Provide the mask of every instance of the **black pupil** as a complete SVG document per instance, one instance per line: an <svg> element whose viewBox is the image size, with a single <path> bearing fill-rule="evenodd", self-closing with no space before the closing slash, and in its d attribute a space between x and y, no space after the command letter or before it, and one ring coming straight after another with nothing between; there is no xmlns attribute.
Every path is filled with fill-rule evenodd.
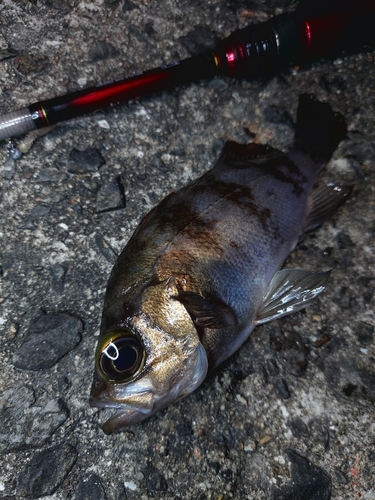
<svg viewBox="0 0 375 500"><path fill-rule="evenodd" d="M133 347L127 346L119 350L119 355L118 359L114 361L114 364L117 370L121 371L125 371L131 368L135 363L137 359L137 352Z"/></svg>
<svg viewBox="0 0 375 500"><path fill-rule="evenodd" d="M106 376L111 379L120 380L124 380L132 376L138 369L142 360L142 347L137 338L122 337L111 341L103 351L101 357L101 367Z"/></svg>

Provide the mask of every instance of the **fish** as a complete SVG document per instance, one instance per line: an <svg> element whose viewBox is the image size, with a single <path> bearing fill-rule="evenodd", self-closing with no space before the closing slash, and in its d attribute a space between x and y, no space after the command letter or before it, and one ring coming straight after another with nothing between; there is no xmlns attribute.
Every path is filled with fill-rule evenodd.
<svg viewBox="0 0 375 500"><path fill-rule="evenodd" d="M93 407L112 410L113 414L102 426L104 432L109 434L139 423L162 409L192 393L205 379L208 374L236 351L248 338L256 326L305 308L325 289L331 271L316 271L282 268L284 261L306 233L320 226L350 195L352 186L341 183L317 186L318 175L346 134L347 129L344 116L334 112L329 104L318 101L314 95L304 94L299 97L293 147L287 154L270 146L254 143L244 144L228 141L213 168L181 189L170 194L144 217L120 255L111 272L106 291L89 404Z"/></svg>

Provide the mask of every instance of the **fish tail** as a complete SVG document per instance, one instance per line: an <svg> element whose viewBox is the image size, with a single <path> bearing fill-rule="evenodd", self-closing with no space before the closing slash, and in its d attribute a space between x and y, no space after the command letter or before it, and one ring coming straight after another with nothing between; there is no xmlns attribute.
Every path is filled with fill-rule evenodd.
<svg viewBox="0 0 375 500"><path fill-rule="evenodd" d="M294 144L295 148L303 151L311 156L315 159L328 162L337 146L346 135L347 129L344 117L339 113L335 113L329 104L318 101L313 94L302 94L299 98Z"/></svg>

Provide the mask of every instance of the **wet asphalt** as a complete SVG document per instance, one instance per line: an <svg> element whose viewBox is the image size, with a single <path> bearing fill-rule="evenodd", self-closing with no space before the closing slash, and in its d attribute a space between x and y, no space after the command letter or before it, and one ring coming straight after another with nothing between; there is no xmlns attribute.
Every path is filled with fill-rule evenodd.
<svg viewBox="0 0 375 500"><path fill-rule="evenodd" d="M29 152L16 160L8 156L5 142L0 145L1 285L0 296L0 498L13 499L135 500L156 499L346 500L375 498L375 346L374 342L375 236L374 214L375 200L375 53L368 51L288 68L272 78L248 82L222 78L192 84L64 123L34 142ZM211 168L227 139L244 143L253 140L285 150L292 144L298 94L311 91L346 117L349 132L321 177L324 182L340 181L355 184L351 198L330 220L303 240L286 262L287 267L315 270L333 269L326 291L306 310L257 328L245 345L192 395L124 433L106 436L99 426L106 419L103 411L90 408L88 402L104 292L112 264L145 213L169 193ZM202 51L234 30L293 9L296 5L281 1L204 1L32 0L0 2L0 113L84 87L125 77Z"/></svg>

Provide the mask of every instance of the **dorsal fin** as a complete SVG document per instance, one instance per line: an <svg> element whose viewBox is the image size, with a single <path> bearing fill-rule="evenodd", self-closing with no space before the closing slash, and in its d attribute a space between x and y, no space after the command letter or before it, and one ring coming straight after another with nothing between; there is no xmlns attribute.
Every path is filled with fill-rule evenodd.
<svg viewBox="0 0 375 500"><path fill-rule="evenodd" d="M136 236L143 228L148 226L151 220L159 214L163 212L165 208L168 204L171 199L175 194L175 191L172 191L157 205L150 211L145 215L135 230L131 238L132 239L136 237Z"/></svg>
<svg viewBox="0 0 375 500"><path fill-rule="evenodd" d="M240 144L236 142L232 141L227 141L224 146L220 159L223 161L233 161L246 162L267 159L279 155L281 152L267 145L253 143L247 144Z"/></svg>

